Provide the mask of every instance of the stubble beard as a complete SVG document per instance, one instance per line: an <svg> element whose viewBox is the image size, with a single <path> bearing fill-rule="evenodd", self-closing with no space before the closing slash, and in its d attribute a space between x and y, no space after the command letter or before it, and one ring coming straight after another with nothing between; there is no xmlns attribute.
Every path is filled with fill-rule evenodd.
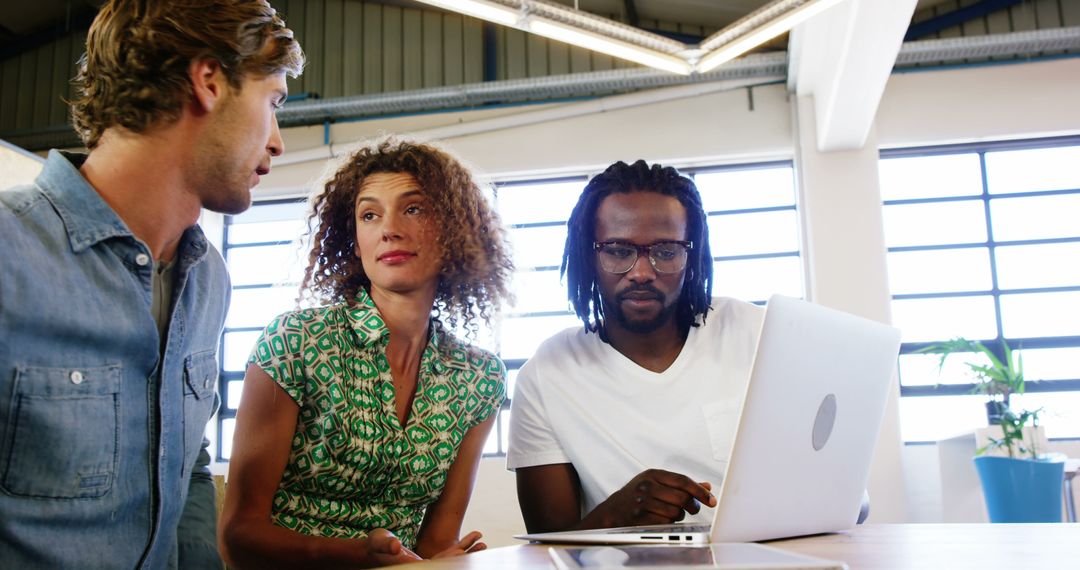
<svg viewBox="0 0 1080 570"><path fill-rule="evenodd" d="M609 316L622 328L627 331L638 334L646 334L654 332L669 322L674 316L677 309L678 303L665 304L666 298L656 290L662 307L655 317L645 319L631 319L623 310L621 304L622 299L620 295L615 296L614 302L605 307L605 314Z"/></svg>
<svg viewBox="0 0 1080 570"><path fill-rule="evenodd" d="M242 190L243 185L230 184L226 187L222 187L213 192L203 200L203 207L209 210L220 213L230 215L237 215L247 210L251 205L251 195L250 190Z"/></svg>
<svg viewBox="0 0 1080 570"><path fill-rule="evenodd" d="M201 199L202 207L215 212L231 215L239 214L247 210L252 203L250 180L253 171L243 172L243 166L235 156L235 151L219 139L208 145L194 169L198 173L193 189Z"/></svg>

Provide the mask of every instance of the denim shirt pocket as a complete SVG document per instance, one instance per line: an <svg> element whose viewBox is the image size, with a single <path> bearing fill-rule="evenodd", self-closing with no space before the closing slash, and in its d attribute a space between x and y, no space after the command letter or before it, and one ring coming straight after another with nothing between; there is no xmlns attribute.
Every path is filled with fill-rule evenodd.
<svg viewBox="0 0 1080 570"><path fill-rule="evenodd" d="M184 445L185 457L189 461L197 455L199 449L202 445L207 423L215 411L215 393L217 385L218 368L215 350L210 350L189 355L185 360L184 368ZM185 474L191 466L185 463Z"/></svg>
<svg viewBox="0 0 1080 570"><path fill-rule="evenodd" d="M21 366L16 368L11 408L7 416L8 447L3 460L2 486L9 494L28 497L66 499L84 499L102 497L112 488L117 471L120 406L121 364L96 367L62 368Z"/></svg>

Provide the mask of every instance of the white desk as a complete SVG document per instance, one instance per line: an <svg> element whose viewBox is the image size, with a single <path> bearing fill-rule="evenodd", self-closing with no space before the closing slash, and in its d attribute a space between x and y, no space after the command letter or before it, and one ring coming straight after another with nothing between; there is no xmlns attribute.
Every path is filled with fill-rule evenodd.
<svg viewBox="0 0 1080 570"><path fill-rule="evenodd" d="M968 568L982 570L1045 570L1077 567L1080 562L1080 525L1064 523L1048 524L923 524L865 525L849 532L770 542L765 544L799 553L846 562L852 570L911 570ZM499 548L457 558L427 561L412 567L418 570L462 570L551 569L552 565L545 545L530 544Z"/></svg>

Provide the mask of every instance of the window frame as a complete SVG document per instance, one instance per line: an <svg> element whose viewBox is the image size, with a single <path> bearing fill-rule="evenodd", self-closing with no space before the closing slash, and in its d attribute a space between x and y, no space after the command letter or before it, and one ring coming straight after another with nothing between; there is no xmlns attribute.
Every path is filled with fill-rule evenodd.
<svg viewBox="0 0 1080 570"><path fill-rule="evenodd" d="M224 326L218 341L218 394L220 403L216 415L216 436L214 461L220 463L228 463L229 459L223 456L223 447L224 425L227 420L235 420L237 409L229 407L228 388L231 381L243 381L247 369L236 371L226 371L224 362L226 334L236 332L260 332L265 328L265 324L261 326L249 327L234 327ZM230 250L257 247L288 245L295 243L295 239L277 241L257 242L234 244L229 244L229 232L236 216L224 215L222 226L221 254L227 268ZM305 212L306 196L295 198L272 198L253 202L252 207L286 204L298 206L301 212ZM230 295L233 290L265 289L279 285L274 283L259 283L243 285L234 285L230 284Z"/></svg>
<svg viewBox="0 0 1080 570"><path fill-rule="evenodd" d="M1080 243L1080 236L1071 237L999 241L994 238L991 210L991 200L1062 195L1080 195L1080 188L1000 193L990 193L990 182L987 171L986 154L1005 151L1045 149L1080 145L1080 135L1010 141L998 141L885 149L879 150L879 160L972 153L978 154L982 190L978 195L882 200L882 210L890 206L981 200L987 237L986 241L887 247L887 253L986 248L989 254L991 289L929 293L893 294L890 290L890 300L935 299L989 296L993 298L996 338L976 339L987 345L999 359L1004 358L1002 343L1006 342L1011 349L1080 348L1080 335L1069 336L1005 338L1003 333L1001 296L1034 293L1080 292L1080 283L1073 286L1013 288L1001 289L995 252L1000 247L1055 244L1060 243ZM972 395L975 382L948 384L905 386L898 374L900 398ZM1024 393L1069 392L1080 392L1080 377L1076 378L1047 380L1026 380ZM947 339L933 341L901 343L900 356L911 354ZM915 445L933 443L933 441L911 440L903 443ZM1080 438L1070 436L1053 440L1071 440Z"/></svg>

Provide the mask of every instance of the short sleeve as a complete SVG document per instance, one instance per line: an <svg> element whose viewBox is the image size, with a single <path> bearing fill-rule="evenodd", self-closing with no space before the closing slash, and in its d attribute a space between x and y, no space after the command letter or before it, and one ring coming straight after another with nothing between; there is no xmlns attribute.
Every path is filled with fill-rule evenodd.
<svg viewBox="0 0 1080 570"><path fill-rule="evenodd" d="M518 468L555 464L570 463L570 459L559 442L549 419L540 394L536 360L535 356L520 369L516 379L515 391L512 401L506 467L512 471Z"/></svg>
<svg viewBox="0 0 1080 570"><path fill-rule="evenodd" d="M506 395L506 369L501 359L489 353L484 352L481 361L482 368L479 381L476 386L476 391L479 398L479 403L475 416L475 425L482 423L500 410Z"/></svg>
<svg viewBox="0 0 1080 570"><path fill-rule="evenodd" d="M303 323L295 311L281 314L268 324L255 344L248 362L256 365L270 376L298 405L302 405L305 392L306 378L303 353L304 335Z"/></svg>

